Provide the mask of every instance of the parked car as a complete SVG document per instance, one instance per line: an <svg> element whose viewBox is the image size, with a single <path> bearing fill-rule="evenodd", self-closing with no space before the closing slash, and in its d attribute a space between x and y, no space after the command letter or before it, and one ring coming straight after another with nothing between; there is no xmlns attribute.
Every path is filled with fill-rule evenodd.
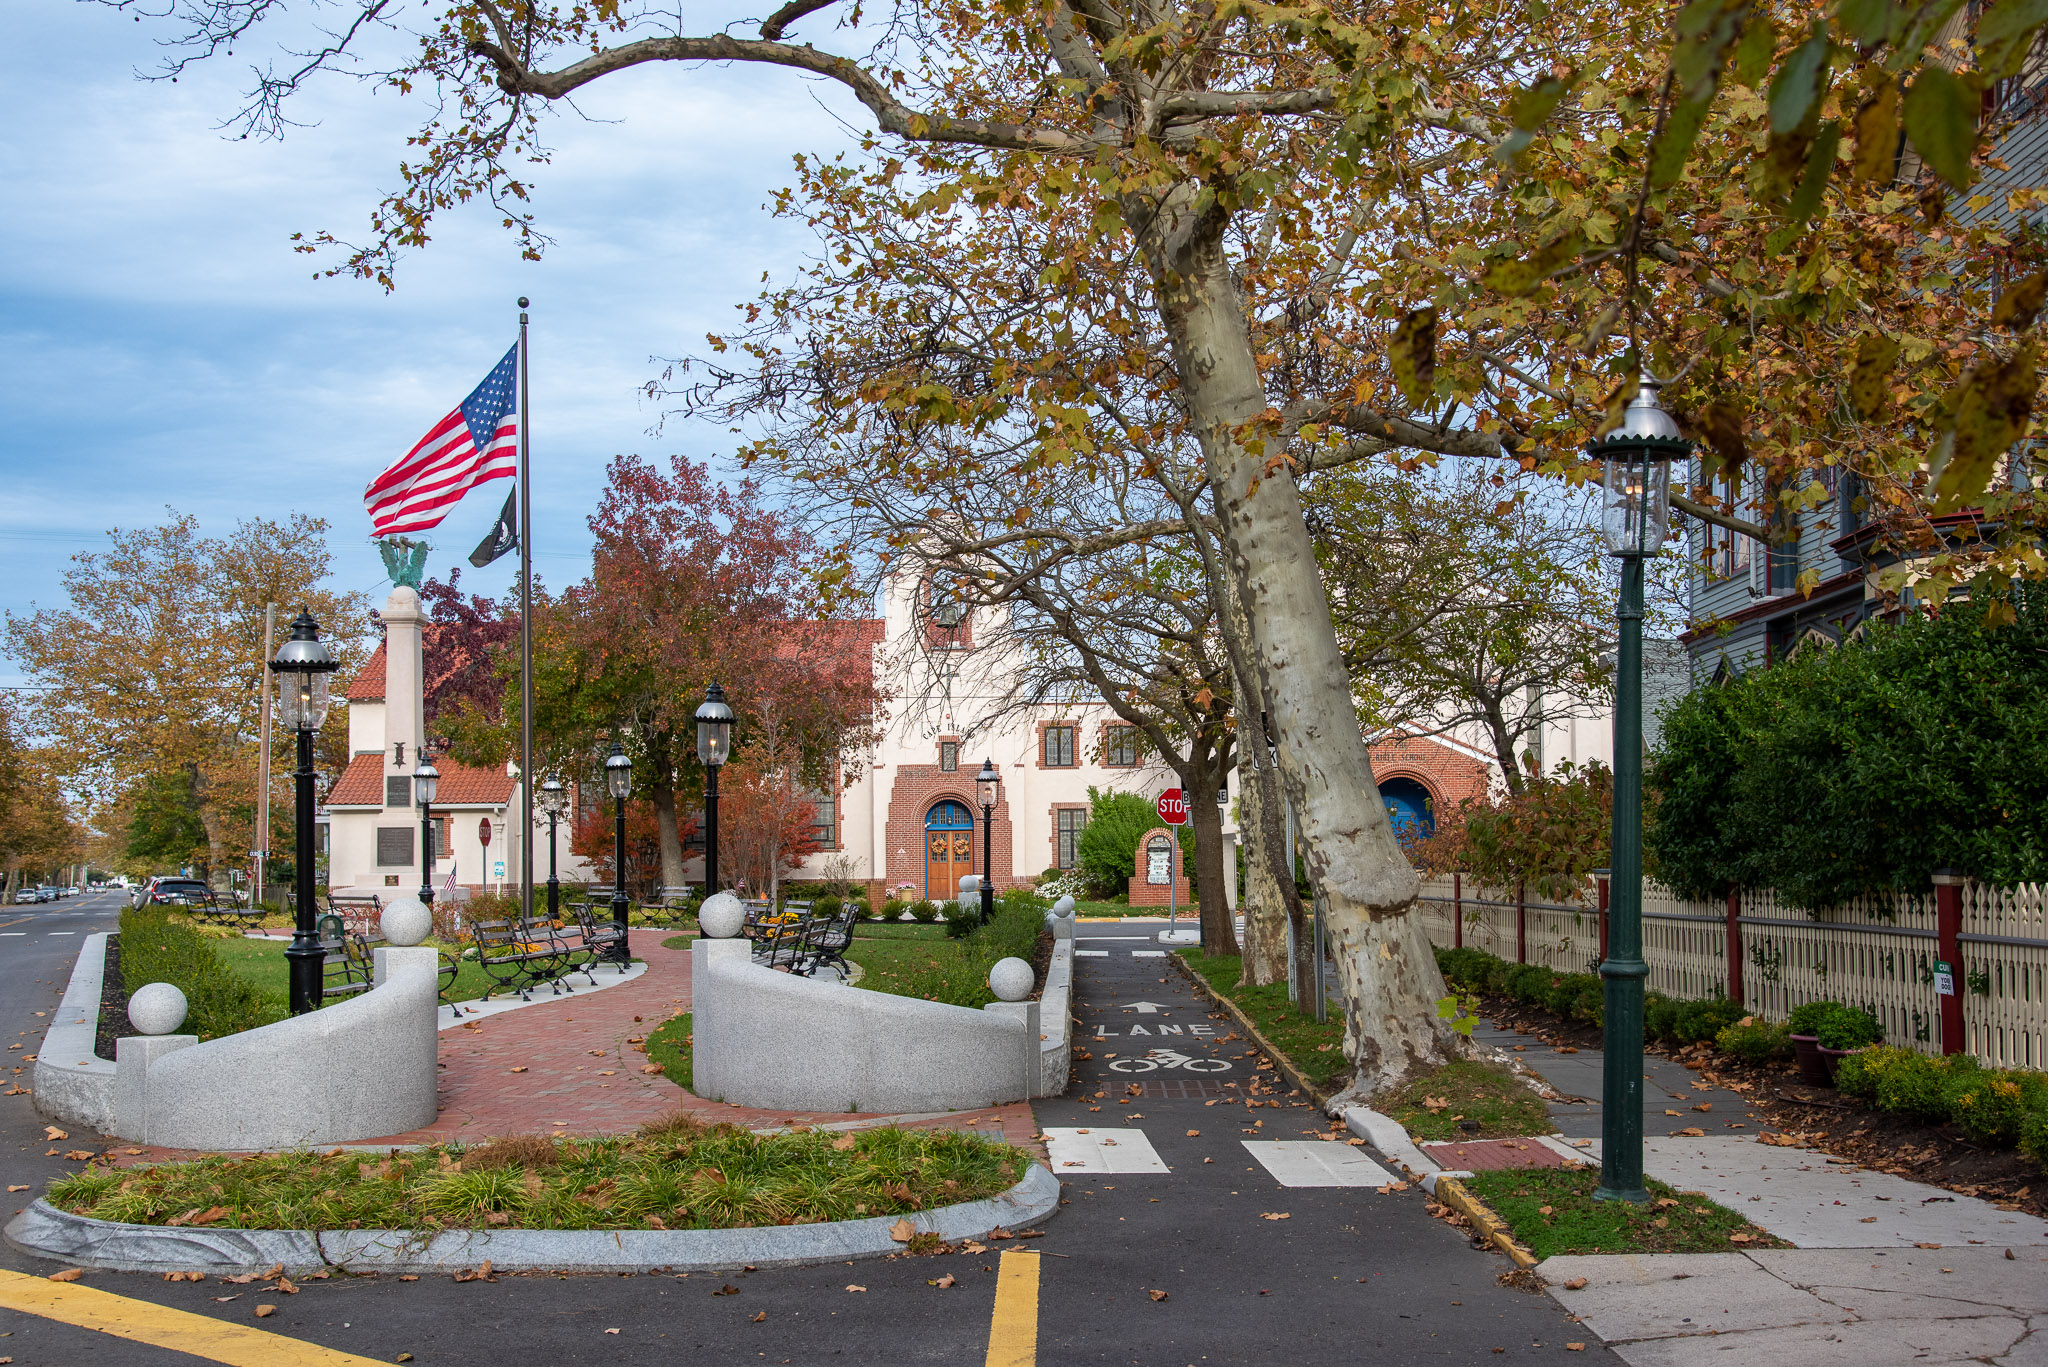
<svg viewBox="0 0 2048 1367"><path fill-rule="evenodd" d="M18 905L38 904L46 900L41 886L24 885L16 890L14 901Z"/></svg>
<svg viewBox="0 0 2048 1367"><path fill-rule="evenodd" d="M188 878L160 878L152 881L147 893L147 903L155 905L210 905L214 903L214 894L202 880Z"/></svg>

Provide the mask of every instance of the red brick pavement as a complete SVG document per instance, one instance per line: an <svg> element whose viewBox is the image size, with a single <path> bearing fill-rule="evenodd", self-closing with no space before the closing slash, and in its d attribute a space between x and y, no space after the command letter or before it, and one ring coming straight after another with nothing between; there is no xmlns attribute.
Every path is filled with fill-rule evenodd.
<svg viewBox="0 0 2048 1367"><path fill-rule="evenodd" d="M1480 1171L1530 1167L1562 1167L1566 1161L1556 1151L1530 1137L1515 1139L1455 1141L1421 1144L1421 1148L1433 1160L1450 1170Z"/></svg>
<svg viewBox="0 0 2048 1367"><path fill-rule="evenodd" d="M632 952L649 964L647 972L630 984L554 997L539 992L533 1005L439 1032L439 1114L433 1125L361 1143L477 1142L493 1136L526 1133L591 1135L626 1132L681 1109L708 1123L730 1122L751 1128L884 1121L885 1117L747 1109L697 1098L660 1075L641 1072L648 1059L632 1043L691 1005L691 955L663 947L672 931L634 930ZM1022 1102L903 1123L913 1126L973 1128L1033 1149L1036 1129L1028 1104ZM152 1149L138 1161L160 1161L174 1155Z"/></svg>

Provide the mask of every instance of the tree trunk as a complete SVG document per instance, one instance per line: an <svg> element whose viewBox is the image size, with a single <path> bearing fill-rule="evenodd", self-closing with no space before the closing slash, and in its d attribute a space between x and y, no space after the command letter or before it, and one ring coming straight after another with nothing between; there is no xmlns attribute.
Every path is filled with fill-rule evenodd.
<svg viewBox="0 0 2048 1367"><path fill-rule="evenodd" d="M1501 767L1508 793L1512 796L1520 796L1524 789L1523 776L1500 702L1496 699L1487 699L1483 704L1485 719L1498 761Z"/></svg>
<svg viewBox="0 0 2048 1367"><path fill-rule="evenodd" d="M1254 726L1240 726L1238 836L1245 855L1245 887L1242 902L1245 919L1243 970L1245 981L1253 985L1269 985L1287 980L1288 897L1283 894L1274 843L1269 837L1266 819L1278 796L1270 763L1264 758L1264 743Z"/></svg>
<svg viewBox="0 0 2048 1367"><path fill-rule="evenodd" d="M1432 951L1413 910L1419 880L1395 840L1377 789L1291 469L1245 449L1243 438L1269 406L1222 240L1225 224L1221 210L1197 207L1190 196L1176 213L1133 203L1127 221L1151 224L1144 237L1182 388L1205 458L1215 501L1255 642L1287 787L1294 799L1312 880L1327 904L1326 920L1347 1015L1346 1052L1358 1071L1346 1099L1366 1097L1415 1070L1470 1051L1437 1017L1433 1004L1446 994Z"/></svg>
<svg viewBox="0 0 2048 1367"><path fill-rule="evenodd" d="M1205 744L1193 745L1186 794L1196 841L1196 891L1200 910L1201 948L1206 956L1228 956L1240 953L1226 891L1221 817L1216 803L1218 765L1212 750Z"/></svg>
<svg viewBox="0 0 2048 1367"><path fill-rule="evenodd" d="M193 804L207 836L208 848L206 867L200 870L200 879L210 884L212 870L220 861L224 840L221 818L210 798L211 784L201 768L192 764L188 769Z"/></svg>
<svg viewBox="0 0 2048 1367"><path fill-rule="evenodd" d="M673 768L670 762L671 738L665 733L648 732L646 736L646 750L651 776L648 788L656 818L663 887L677 888L685 885L683 849L679 831Z"/></svg>

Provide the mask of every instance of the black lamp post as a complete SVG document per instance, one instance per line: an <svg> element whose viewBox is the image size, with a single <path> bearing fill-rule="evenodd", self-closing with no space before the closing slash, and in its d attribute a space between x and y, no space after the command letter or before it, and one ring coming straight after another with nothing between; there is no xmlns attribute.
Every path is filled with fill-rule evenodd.
<svg viewBox="0 0 2048 1367"><path fill-rule="evenodd" d="M622 965L630 960L630 954L627 942L629 905L626 881L626 827L625 802L632 789L632 760L615 741L604 766L608 789L615 800L615 882L612 900L612 919L618 935L612 948L613 957Z"/></svg>
<svg viewBox="0 0 2048 1367"><path fill-rule="evenodd" d="M278 723L296 734L295 812L296 906L294 937L287 951L290 1013L301 1014L317 1008L321 998L324 954L316 933L314 846L315 808L313 740L329 709L329 677L338 665L329 647L320 640L318 625L304 608L292 624L292 633L269 664L278 684Z"/></svg>
<svg viewBox="0 0 2048 1367"><path fill-rule="evenodd" d="M1692 448L1659 402L1657 383L1645 374L1620 430L1588 447L1590 455L1605 462L1602 530L1609 552L1622 560L1614 733L1613 813L1608 948L1599 970L1604 980L1602 1170L1596 1200L1648 1201L1643 1178L1643 1067L1644 983L1649 969L1642 956L1641 705L1645 559L1658 553L1668 533L1670 462L1686 458Z"/></svg>
<svg viewBox="0 0 2048 1367"><path fill-rule="evenodd" d="M422 903L431 906L434 900L433 875L436 857L436 852L431 823L431 806L436 795L439 775L438 770L424 754L413 775L415 794L421 813L422 882L418 896Z"/></svg>
<svg viewBox="0 0 2048 1367"><path fill-rule="evenodd" d="M984 843L983 876L980 887L981 919L985 925L992 917L994 901L992 851L992 830L994 809L998 798L1001 779L991 760L985 759L984 764L976 779L982 806Z"/></svg>
<svg viewBox="0 0 2048 1367"><path fill-rule="evenodd" d="M559 884L557 874L557 829L559 821L567 809L568 793L558 777L550 776L540 787L538 794L539 804L549 823L548 908L550 921L559 919Z"/></svg>
<svg viewBox="0 0 2048 1367"><path fill-rule="evenodd" d="M705 872L704 894L707 899L718 890L718 827L717 818L718 790L717 785L718 771L728 757L733 715L720 685L714 682L709 687L705 700L694 713L697 726L697 755L705 770Z"/></svg>

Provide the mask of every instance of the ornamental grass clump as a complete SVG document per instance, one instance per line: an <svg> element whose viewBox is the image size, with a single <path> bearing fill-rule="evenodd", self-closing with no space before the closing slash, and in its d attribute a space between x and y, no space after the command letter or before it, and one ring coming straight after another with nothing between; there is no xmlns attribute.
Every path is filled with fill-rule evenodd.
<svg viewBox="0 0 2048 1367"><path fill-rule="evenodd" d="M409 1150L263 1154L125 1169L92 1168L52 1184L48 1200L74 1214L127 1223L272 1229L719 1229L890 1216L994 1196L1021 1181L1030 1157L1014 1147L956 1131L883 1128L843 1135L811 1131L761 1136L731 1125L706 1127L684 1118L650 1124L635 1136L582 1139L516 1135L473 1146L445 1145Z"/></svg>

